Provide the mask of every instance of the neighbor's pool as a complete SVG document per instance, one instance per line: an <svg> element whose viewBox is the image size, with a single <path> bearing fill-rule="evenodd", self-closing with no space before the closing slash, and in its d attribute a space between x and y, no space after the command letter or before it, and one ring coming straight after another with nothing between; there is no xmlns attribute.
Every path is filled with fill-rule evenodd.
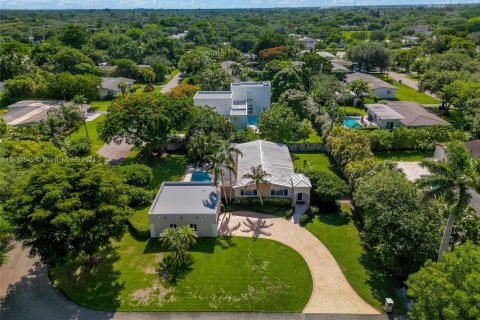
<svg viewBox="0 0 480 320"><path fill-rule="evenodd" d="M347 127L348 128L361 128L362 126L358 120L354 118L348 118L348 117L343 121L343 125Z"/></svg>
<svg viewBox="0 0 480 320"><path fill-rule="evenodd" d="M259 116L248 116L247 119L248 126L256 126L258 122Z"/></svg>
<svg viewBox="0 0 480 320"><path fill-rule="evenodd" d="M208 182L212 181L212 177L211 173L207 172L193 172L190 181L199 182Z"/></svg>

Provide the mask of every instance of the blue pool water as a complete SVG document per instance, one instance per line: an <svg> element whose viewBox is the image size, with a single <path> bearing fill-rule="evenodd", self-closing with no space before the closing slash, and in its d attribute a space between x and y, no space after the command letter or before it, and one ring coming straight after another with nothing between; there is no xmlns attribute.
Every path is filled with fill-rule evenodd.
<svg viewBox="0 0 480 320"><path fill-rule="evenodd" d="M211 173L207 172L193 172L190 181L199 182L207 182L212 181L212 177Z"/></svg>
<svg viewBox="0 0 480 320"><path fill-rule="evenodd" d="M347 127L348 128L360 128L362 127L358 120L353 118L347 118L343 121L343 125Z"/></svg>
<svg viewBox="0 0 480 320"><path fill-rule="evenodd" d="M247 119L248 126L256 126L258 122L259 116L248 116Z"/></svg>

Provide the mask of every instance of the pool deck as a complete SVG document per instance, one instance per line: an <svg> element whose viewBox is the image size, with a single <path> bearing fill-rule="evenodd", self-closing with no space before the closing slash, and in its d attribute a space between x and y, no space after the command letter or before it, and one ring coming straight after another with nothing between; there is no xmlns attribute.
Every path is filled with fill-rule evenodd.
<svg viewBox="0 0 480 320"><path fill-rule="evenodd" d="M203 172L207 171L208 166L200 167L199 167L194 164L189 164L191 165L187 166L185 173L183 177L183 181L186 182L187 182L191 181L192 175L195 172Z"/></svg>

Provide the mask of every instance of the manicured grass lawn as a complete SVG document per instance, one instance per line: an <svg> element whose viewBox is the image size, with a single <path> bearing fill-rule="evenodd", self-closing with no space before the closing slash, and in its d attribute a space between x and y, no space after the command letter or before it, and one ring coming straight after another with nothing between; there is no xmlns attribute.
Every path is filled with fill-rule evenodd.
<svg viewBox="0 0 480 320"><path fill-rule="evenodd" d="M347 107L340 107L339 109L343 111L348 115L367 115L367 113L365 109L364 108L349 106L345 106Z"/></svg>
<svg viewBox="0 0 480 320"><path fill-rule="evenodd" d="M86 122L87 129L88 131L89 137L92 143L92 152L95 153L104 145L104 142L100 139L98 135L97 128L98 124L103 121L105 116L104 115L100 115L100 116L92 121ZM70 134L69 138L75 140L81 138L85 138L86 134L84 126L82 125L76 130Z"/></svg>
<svg viewBox="0 0 480 320"><path fill-rule="evenodd" d="M416 102L420 104L435 104L440 102L438 100L424 93L418 91L402 83L400 83L389 78L384 74L375 74L373 75L383 80L392 84L398 88L396 95L396 100L405 101L412 101Z"/></svg>
<svg viewBox="0 0 480 320"><path fill-rule="evenodd" d="M107 111L107 109L108 105L113 101L111 100L96 100L98 101L94 101L90 102L90 105L97 111Z"/></svg>
<svg viewBox="0 0 480 320"><path fill-rule="evenodd" d="M419 161L426 158L433 156L433 151L410 150L399 150L397 151L386 151L374 152L374 155L377 160L386 160L398 162L399 161Z"/></svg>
<svg viewBox="0 0 480 320"><path fill-rule="evenodd" d="M332 163L330 157L325 153L291 153L291 155L295 169L300 170L312 170L321 171L333 174L337 174ZM304 169L304 161L306 161L306 166Z"/></svg>
<svg viewBox="0 0 480 320"><path fill-rule="evenodd" d="M383 282L373 278L365 266L361 263L364 250L359 232L354 223L350 205L342 205L341 209L342 213L322 214L314 218L311 222L306 225L306 228L325 245L332 254L342 270L346 278L352 287L366 302L380 310L386 297L392 297L395 302L395 312L405 312L404 307L400 305L400 301L396 297L393 284L388 282Z"/></svg>
<svg viewBox="0 0 480 320"><path fill-rule="evenodd" d="M134 239L128 232L120 242L112 244L117 249L106 255L97 266L90 270L79 269L78 264L70 266L75 275L73 281L68 281L63 267L51 269L51 277L55 285L71 299L83 307L98 310L145 311L244 311L277 312L301 312L308 301L312 290L312 279L307 265L301 256L291 248L272 240L235 237L226 239L200 238L196 246L190 250L195 262L174 287L169 285L156 273L163 255L157 239L142 240Z"/></svg>
<svg viewBox="0 0 480 320"><path fill-rule="evenodd" d="M463 129L465 121L462 111L455 109L450 108L449 113L449 115L444 115L442 110L436 107L429 107L428 109L443 119L447 121L452 124L452 126L456 128Z"/></svg>
<svg viewBox="0 0 480 320"><path fill-rule="evenodd" d="M323 142L323 138L318 134L317 130L313 129L312 128L309 138L304 141L303 139L294 141L291 142L293 143L321 143Z"/></svg>
<svg viewBox="0 0 480 320"><path fill-rule="evenodd" d="M10 110L7 108L0 108L0 115L2 115L8 112Z"/></svg>

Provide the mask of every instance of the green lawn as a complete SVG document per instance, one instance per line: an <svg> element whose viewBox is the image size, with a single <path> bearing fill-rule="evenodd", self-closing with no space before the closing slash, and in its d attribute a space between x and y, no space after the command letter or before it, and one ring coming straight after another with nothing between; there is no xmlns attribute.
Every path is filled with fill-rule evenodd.
<svg viewBox="0 0 480 320"><path fill-rule="evenodd" d="M369 304L380 310L386 297L392 297L395 302L395 312L405 312L404 308L396 297L393 284L389 282L379 280L369 273L368 269L361 262L364 254L364 250L359 232L354 223L350 205L343 205L341 209L342 213L322 214L314 218L311 222L306 225L307 230L309 231L323 243L332 254L342 270L346 278L354 290Z"/></svg>
<svg viewBox="0 0 480 320"><path fill-rule="evenodd" d="M337 174L329 156L325 153L291 153L291 155L295 169L300 170L304 170L304 169L308 170L312 169L313 170L321 171L333 174ZM304 168L304 163L306 165ZM303 162L306 161L306 163Z"/></svg>
<svg viewBox="0 0 480 320"><path fill-rule="evenodd" d="M343 111L349 116L367 115L367 113L365 109L360 107L346 106L344 107L340 107L339 109Z"/></svg>
<svg viewBox="0 0 480 320"><path fill-rule="evenodd" d="M190 250L195 262L177 282L174 286L168 284L157 274L162 255L158 239L138 240L127 233L120 242L112 244L116 250L110 250L96 267L88 271L80 268L78 263L71 266L75 275L72 281L68 280L63 267L54 268L51 272L51 278L54 284L73 301L84 307L95 310L148 311L248 311L273 312L301 312L308 301L312 291L312 279L307 265L301 256L291 248L272 240L237 237L227 238L200 238L197 245Z"/></svg>
<svg viewBox="0 0 480 320"><path fill-rule="evenodd" d="M405 101L412 101L416 102L420 104L435 104L440 102L436 99L424 93L418 91L402 83L400 83L389 78L384 74L372 74L375 76L383 80L392 84L398 88L396 95L396 100Z"/></svg>
<svg viewBox="0 0 480 320"><path fill-rule="evenodd" d="M398 162L401 161L419 161L426 158L433 156L433 151L409 150L396 150L394 151L388 151L374 152L375 158L379 160L386 160Z"/></svg>
<svg viewBox="0 0 480 320"><path fill-rule="evenodd" d="M7 108L0 108L0 115L2 115L8 112L10 110Z"/></svg>
<svg viewBox="0 0 480 320"><path fill-rule="evenodd" d="M92 152L95 153L103 146L104 142L99 138L97 130L97 125L104 120L105 115L100 115L100 116L92 121L86 122L86 124L89 136L92 142ZM75 140L81 138L85 138L86 134L84 126L82 125L76 130L70 134L69 138Z"/></svg>
<svg viewBox="0 0 480 320"><path fill-rule="evenodd" d="M291 142L293 143L321 143L323 142L323 138L318 134L317 130L313 129L312 128L309 138L304 141L303 139L294 141Z"/></svg>
<svg viewBox="0 0 480 320"><path fill-rule="evenodd" d="M98 101L94 101L90 102L90 105L97 111L107 111L107 109L108 105L113 101L111 100L96 100Z"/></svg>

